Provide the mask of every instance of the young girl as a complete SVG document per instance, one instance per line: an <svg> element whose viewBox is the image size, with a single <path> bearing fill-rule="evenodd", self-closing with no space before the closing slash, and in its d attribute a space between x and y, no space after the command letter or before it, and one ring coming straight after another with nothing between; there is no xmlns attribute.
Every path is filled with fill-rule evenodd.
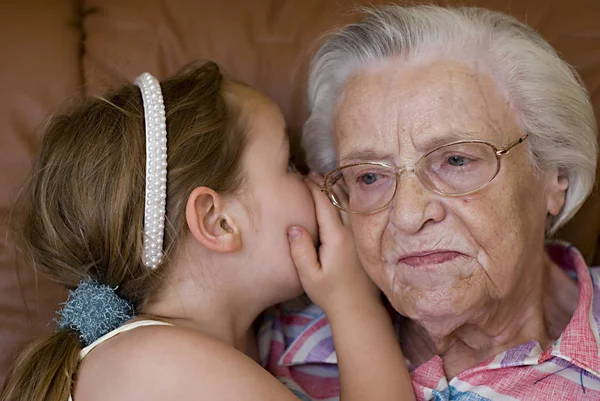
<svg viewBox="0 0 600 401"><path fill-rule="evenodd" d="M271 101L250 88L225 80L215 63L206 63L159 84L149 73L104 99L91 99L67 115L55 117L46 132L27 195L22 238L36 268L73 290L59 314L58 330L28 346L16 360L0 397L2 401L184 400L292 400L296 397L258 364L254 323L265 308L300 295L303 289L329 315L337 348L343 400L400 400L413 398L411 383L391 325L377 292L361 269L350 238L335 211L315 184L307 184L288 166L289 146L282 115ZM319 265L314 248L317 232L311 193L315 199L321 242Z"/></svg>

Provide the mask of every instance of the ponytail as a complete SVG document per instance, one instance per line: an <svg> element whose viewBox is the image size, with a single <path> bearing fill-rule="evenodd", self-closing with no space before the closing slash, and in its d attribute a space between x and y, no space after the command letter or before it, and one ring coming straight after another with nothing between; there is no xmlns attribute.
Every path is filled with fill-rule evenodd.
<svg viewBox="0 0 600 401"><path fill-rule="evenodd" d="M51 333L27 345L17 357L10 371L0 395L0 401L67 401L71 393L73 379L79 360L79 354L82 348L78 334L72 330L66 329Z"/></svg>

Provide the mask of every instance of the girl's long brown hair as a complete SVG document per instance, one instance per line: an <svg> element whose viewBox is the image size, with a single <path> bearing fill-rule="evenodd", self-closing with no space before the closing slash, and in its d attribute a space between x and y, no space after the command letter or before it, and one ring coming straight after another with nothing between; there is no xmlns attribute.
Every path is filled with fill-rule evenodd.
<svg viewBox="0 0 600 401"><path fill-rule="evenodd" d="M20 225L24 250L34 266L52 279L70 288L76 287L80 281L90 279L118 288L118 294L139 308L160 286L168 265L185 230L185 205L190 192L197 186L207 186L220 193L230 193L240 188L242 178L240 162L245 143L245 128L241 122L241 110L229 83L224 78L216 64L209 62L197 67L189 66L176 76L161 83L167 115L168 153L167 223L165 230L163 263L153 272L142 264L142 251L145 175L145 140L143 107L139 88L129 85L101 99L89 99L70 113L54 117L47 128L23 201L23 220ZM71 330L59 330L28 345L16 359L0 395L0 401L66 401L70 394L82 344L77 333Z"/></svg>

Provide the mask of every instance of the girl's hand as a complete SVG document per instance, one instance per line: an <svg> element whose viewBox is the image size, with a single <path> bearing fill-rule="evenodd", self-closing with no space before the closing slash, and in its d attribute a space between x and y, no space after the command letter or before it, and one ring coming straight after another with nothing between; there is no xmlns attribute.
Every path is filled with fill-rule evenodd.
<svg viewBox="0 0 600 401"><path fill-rule="evenodd" d="M338 313L335 311L347 311L381 302L379 291L366 274L357 256L352 235L349 229L343 223L339 211L331 203L315 182L306 180L314 200L321 244L317 255L311 236L303 227L293 226L288 229L288 237L290 242L291 254L297 269L302 286L312 301L322 308L328 315ZM315 181L323 182L321 176L314 176Z"/></svg>

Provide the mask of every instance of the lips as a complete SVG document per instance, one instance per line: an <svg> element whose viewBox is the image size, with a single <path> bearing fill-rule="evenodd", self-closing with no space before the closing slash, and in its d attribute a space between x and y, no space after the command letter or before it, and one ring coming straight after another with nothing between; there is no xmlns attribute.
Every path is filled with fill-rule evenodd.
<svg viewBox="0 0 600 401"><path fill-rule="evenodd" d="M443 263L464 255L458 252L452 251L441 251L428 251L409 254L405 255L398 259L398 264L404 264L415 267L429 266Z"/></svg>

